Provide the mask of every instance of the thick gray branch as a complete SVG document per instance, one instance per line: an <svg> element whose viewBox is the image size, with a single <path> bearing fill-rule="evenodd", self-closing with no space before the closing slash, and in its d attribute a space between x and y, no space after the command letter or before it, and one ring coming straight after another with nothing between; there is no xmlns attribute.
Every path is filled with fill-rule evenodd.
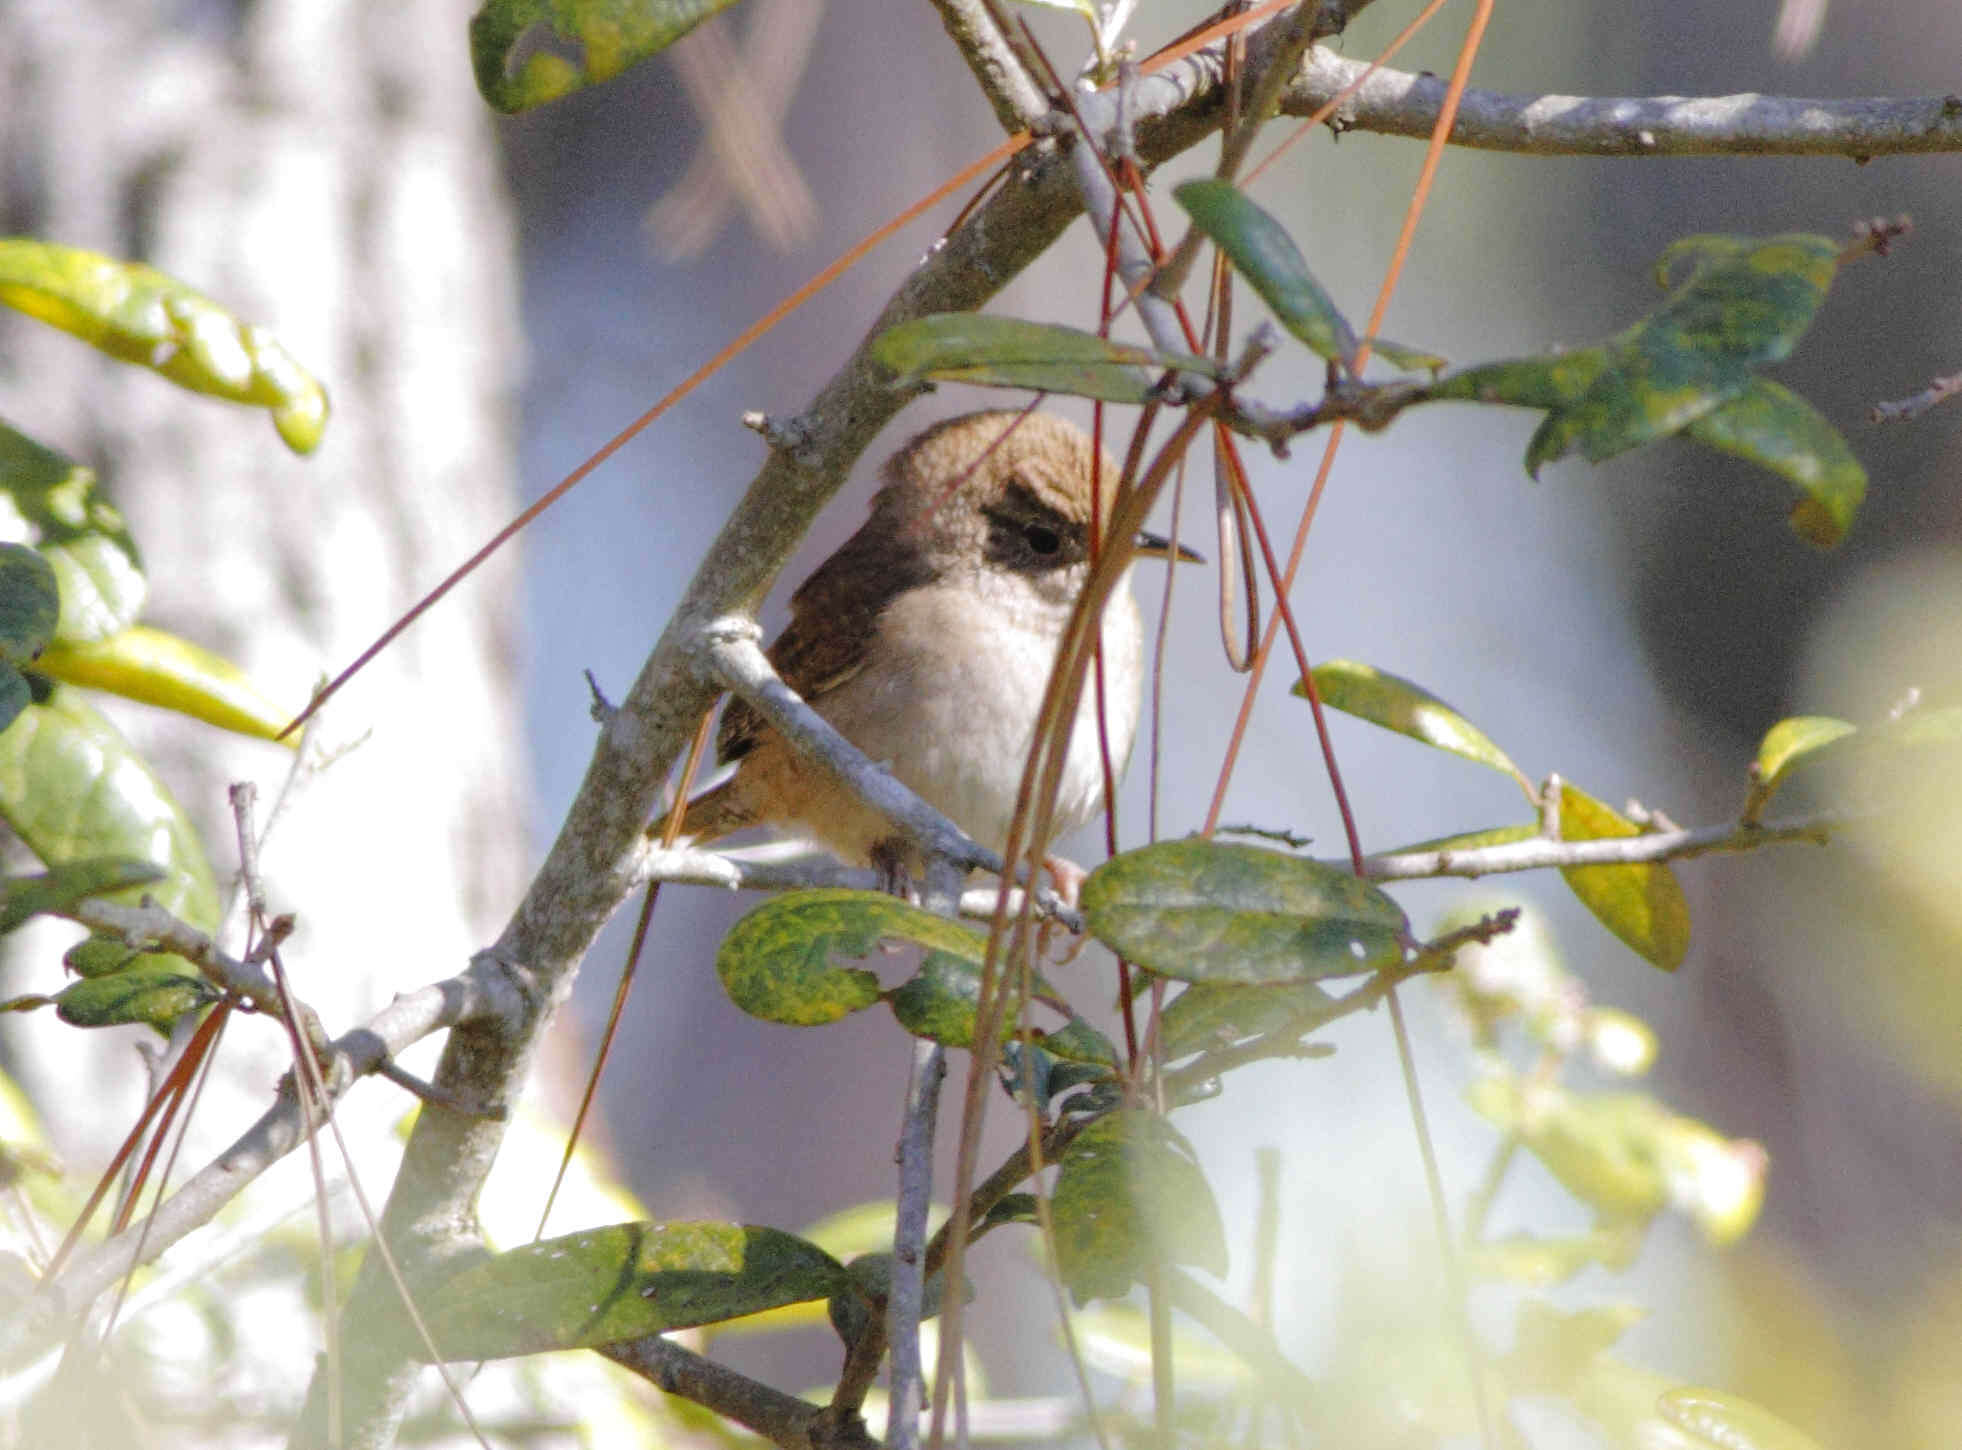
<svg viewBox="0 0 1962 1450"><path fill-rule="evenodd" d="M1747 93L1727 96L1611 98L1550 95L1520 96L1473 88L1465 91L1449 141L1456 146L1540 155L1654 156L1813 155L1855 158L1962 150L1962 95L1914 99L1803 99ZM1439 77L1381 68L1337 108L1331 121L1338 127L1427 139L1434 126L1448 85ZM1283 97L1284 113L1303 117L1320 109L1367 71L1367 64L1317 47Z"/></svg>
<svg viewBox="0 0 1962 1450"><path fill-rule="evenodd" d="M1012 134L1031 128L1049 109L1048 100L982 0L932 0L946 28L1004 129Z"/></svg>

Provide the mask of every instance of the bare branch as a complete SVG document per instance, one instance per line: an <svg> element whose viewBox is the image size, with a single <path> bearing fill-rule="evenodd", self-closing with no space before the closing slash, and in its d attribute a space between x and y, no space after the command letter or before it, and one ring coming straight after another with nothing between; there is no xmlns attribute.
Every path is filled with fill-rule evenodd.
<svg viewBox="0 0 1962 1450"><path fill-rule="evenodd" d="M130 1271L134 1262L148 1263L188 1233L213 1219L241 1190L304 1140L306 1122L300 1099L289 1079L274 1106L231 1146L186 1183L145 1220L78 1257L56 1281L42 1285L26 1310L9 1323L0 1339L0 1357L11 1359L21 1347L45 1342L50 1335L62 1332L71 1316ZM434 1032L475 1019L500 1017L513 1008L513 994L496 964L480 959L461 975L398 998L365 1025L335 1040L323 1065L329 1097L337 1099L359 1078L378 1069L388 1058Z"/></svg>
<svg viewBox="0 0 1962 1450"><path fill-rule="evenodd" d="M1744 93L1730 96L1609 98L1553 95L1521 96L1470 88L1464 93L1449 142L1470 148L1540 155L1650 156L1767 155L1839 156L1859 160L1885 155L1962 151L1962 97L1810 99ZM1330 123L1337 128L1428 139L1448 88L1441 77L1380 68L1337 108ZM1282 110L1303 117L1319 110L1364 75L1368 65L1317 46L1283 97Z"/></svg>
<svg viewBox="0 0 1962 1450"><path fill-rule="evenodd" d="M845 1423L825 1410L771 1388L657 1335L600 1347L598 1352L645 1378L665 1392L680 1395L750 1429L784 1450L874 1450L876 1443L855 1414Z"/></svg>
<svg viewBox="0 0 1962 1450"><path fill-rule="evenodd" d="M1768 845L1801 842L1825 845L1842 822L1837 816L1820 815L1795 821L1762 826L1732 825L1650 832L1621 838L1565 841L1543 837L1497 845L1399 853L1367 857L1363 863L1366 878L1378 881L1480 876L1537 869L1662 863L1718 853L1742 853Z"/></svg>
<svg viewBox="0 0 1962 1450"><path fill-rule="evenodd" d="M781 681L758 643L759 631L752 619L734 618L714 622L703 633L698 653L703 670L755 707L799 753L839 778L857 798L876 809L928 857L938 857L961 867L985 869L1000 874L1004 865L995 853L971 840L963 831L863 753Z"/></svg>
<svg viewBox="0 0 1962 1450"><path fill-rule="evenodd" d="M1869 421L1875 423L1903 422L1912 420L1948 399L1962 394L1962 372L1935 377L1925 388L1910 396L1896 401L1883 401L1875 404L1869 411Z"/></svg>

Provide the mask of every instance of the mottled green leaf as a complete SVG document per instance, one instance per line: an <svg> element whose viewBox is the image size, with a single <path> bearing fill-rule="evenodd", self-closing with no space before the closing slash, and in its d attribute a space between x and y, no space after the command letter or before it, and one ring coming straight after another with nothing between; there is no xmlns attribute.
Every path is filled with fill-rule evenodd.
<svg viewBox="0 0 1962 1450"><path fill-rule="evenodd" d="M1601 923L1651 964L1672 971L1686 957L1691 933L1688 904L1671 870L1665 864L1645 863L1562 868L1562 875L1573 893ZM1561 840L1574 841L1626 838L1641 834L1640 828L1620 813L1575 787L1563 785L1560 812Z"/></svg>
<svg viewBox="0 0 1962 1450"><path fill-rule="evenodd" d="M1154 380L1145 369L1173 369L1216 375L1219 367L1212 360L1186 353L1170 353L1110 340L1073 328L987 314L956 312L923 316L888 329L872 345L873 356L905 383L931 379L1062 393L1126 404L1142 404L1151 398Z"/></svg>
<svg viewBox="0 0 1962 1450"><path fill-rule="evenodd" d="M32 664L53 638L59 613L58 585L52 568L35 549L16 543L0 543L0 662L17 668Z"/></svg>
<svg viewBox="0 0 1962 1450"><path fill-rule="evenodd" d="M870 971L833 967L833 957L865 958L882 941L907 941L978 964L984 959L985 939L962 926L880 893L837 889L788 892L750 912L726 935L717 952L716 970L731 1000L749 1014L788 1025L822 1025L869 1006L883 995L877 978Z"/></svg>
<svg viewBox="0 0 1962 1450"><path fill-rule="evenodd" d="M1105 1035L1079 1017L1072 1016L1068 1023L1060 1028L1035 1034L1035 1040L1043 1050L1066 1062L1096 1068L1114 1069L1118 1064L1118 1055L1115 1047ZM1092 1075L1087 1073L1078 1076L1073 1069L1066 1069L1057 1075L1068 1080L1068 1085L1075 1086L1080 1080L1090 1080Z"/></svg>
<svg viewBox="0 0 1962 1450"><path fill-rule="evenodd" d="M62 958L64 966L77 976L87 978L109 975L133 965L142 954L116 938L104 936L90 936L67 949Z"/></svg>
<svg viewBox="0 0 1962 1450"><path fill-rule="evenodd" d="M1599 462L1628 449L1678 431L1746 390L1754 369L1784 359L1809 326L1836 273L1840 245L1829 237L1793 234L1745 245L1744 239L1714 239L1703 261L1657 311L1610 342L1610 364L1578 400L1549 417L1534 451L1542 462L1558 458L1577 446L1590 461Z"/></svg>
<svg viewBox="0 0 1962 1450"><path fill-rule="evenodd" d="M1143 1110L1125 1109L1099 1119L1073 1141L1062 1157L1051 1203L1059 1273L1079 1307L1092 1299L1123 1295L1156 1256L1223 1276L1227 1267L1227 1248L1217 1206L1190 1144L1164 1118Z"/></svg>
<svg viewBox="0 0 1962 1450"><path fill-rule="evenodd" d="M218 893L198 835L161 780L112 725L71 688L57 685L0 735L0 814L38 858L52 867L87 858L112 857L152 863L163 875L146 893L185 922L207 931L217 927ZM144 956L138 963L167 964L176 958ZM174 970L191 970L180 962Z"/></svg>
<svg viewBox="0 0 1962 1450"><path fill-rule="evenodd" d="M1230 183L1213 177L1184 182L1174 189L1174 197L1191 216L1195 224L1224 252L1236 271L1247 280L1289 332L1320 356L1346 364L1353 358L1358 341L1349 323L1310 272L1301 253L1280 222Z"/></svg>
<svg viewBox="0 0 1962 1450"><path fill-rule="evenodd" d="M432 1338L447 1361L480 1360L594 1346L671 1330L715 1323L793 1303L826 1298L847 1282L845 1267L813 1244L776 1229L716 1222L624 1223L561 1236L488 1257L417 1297Z"/></svg>
<svg viewBox="0 0 1962 1450"><path fill-rule="evenodd" d="M902 1027L912 1034L955 1048L972 1048L982 976L978 964L940 952L928 952L914 976L888 994L888 1004ZM1003 1041L1014 1034L1017 1025L1012 1014L1004 1013L999 1036Z"/></svg>
<svg viewBox="0 0 1962 1450"><path fill-rule="evenodd" d="M1667 1391L1657 1399L1656 1412L1665 1423L1689 1437L1682 1450L1821 1450L1820 1443L1757 1404L1725 1392L1704 1387L1686 1386Z"/></svg>
<svg viewBox="0 0 1962 1450"><path fill-rule="evenodd" d="M1160 1022L1160 1040L1167 1061L1222 1047L1250 1038L1289 1029L1297 1034L1309 1030L1333 1005L1335 999L1314 983L1294 983L1270 986L1245 986L1206 982L1191 984L1164 1008Z"/></svg>
<svg viewBox="0 0 1962 1450"><path fill-rule="evenodd" d="M198 977L185 974L180 967L165 964L168 959L151 957L111 974L84 979L69 985L53 998L58 1015L73 1026L98 1027L142 1023L166 1032L182 1014L203 1008L219 1000L222 993Z"/></svg>
<svg viewBox="0 0 1962 1450"><path fill-rule="evenodd" d="M60 619L54 635L58 642L84 643L107 636L135 622L148 589L136 546L119 511L101 494L94 472L0 423L0 537L35 546L54 571L60 599Z"/></svg>
<svg viewBox="0 0 1962 1450"><path fill-rule="evenodd" d="M1324 705L1524 780L1520 772L1500 748L1452 707L1411 680L1356 661L1339 658L1314 667L1313 680ZM1305 698L1306 688L1298 681L1292 693Z"/></svg>
<svg viewBox="0 0 1962 1450"><path fill-rule="evenodd" d="M1506 360L1473 366L1450 374L1431 385L1427 391L1430 398L1554 410L1579 400L1610 364L1609 349L1601 345L1530 358Z"/></svg>
<svg viewBox="0 0 1962 1450"><path fill-rule="evenodd" d="M237 733L268 740L278 740L292 714L271 704L247 675L234 664L196 644L160 630L138 625L93 643L50 646L36 666L41 673L73 685L104 690L144 703L173 711Z"/></svg>
<svg viewBox="0 0 1962 1450"><path fill-rule="evenodd" d="M1847 531L1865 495L1868 475L1842 435L1810 405L1782 385L1765 378L1755 378L1740 395L1692 423L1686 432L1696 441L1771 470L1788 481L1801 495L1788 514L1791 527L1809 542L1824 548L1836 545Z"/></svg>
<svg viewBox="0 0 1962 1450"><path fill-rule="evenodd" d="M14 930L35 914L61 911L82 900L159 881L162 873L150 862L116 858L75 859L39 875L0 879L0 935Z"/></svg>
<svg viewBox="0 0 1962 1450"><path fill-rule="evenodd" d="M1252 846L1194 839L1159 843L1119 855L1095 870L1083 885L1081 903L1090 932L1126 958L1154 972L1184 980L1263 984L1306 981L1369 971L1401 962L1407 921L1395 902L1367 882L1317 862Z"/></svg>
<svg viewBox="0 0 1962 1450"><path fill-rule="evenodd" d="M237 403L267 408L282 439L295 453L311 452L324 432L328 409L325 392L265 327L239 322L212 300L153 268L51 243L26 239L0 239L0 302L75 335L118 360L147 368L187 389Z"/></svg>
<svg viewBox="0 0 1962 1450"><path fill-rule="evenodd" d="M609 79L636 63L660 52L708 18L729 6L734 0L486 0L470 22L470 51L478 89L489 105L506 114L524 111Z"/></svg>

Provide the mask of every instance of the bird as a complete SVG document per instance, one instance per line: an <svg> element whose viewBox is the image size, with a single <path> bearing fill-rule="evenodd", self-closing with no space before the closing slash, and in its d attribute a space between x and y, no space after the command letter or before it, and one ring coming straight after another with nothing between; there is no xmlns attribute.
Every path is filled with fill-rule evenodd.
<svg viewBox="0 0 1962 1450"><path fill-rule="evenodd" d="M1072 609L1090 574L1094 443L1081 429L1055 414L986 410L939 422L912 438L889 460L865 523L800 585L791 598L789 623L765 652L783 681L860 750L995 854L1003 853L1047 682ZM695 846L759 825L809 838L849 864L875 866L889 882L902 881L924 864L885 818L795 749L740 698L731 700L718 727L717 754L735 773L685 804L679 835ZM1121 774L1137 732L1144 680L1143 625L1127 566L1102 618L1104 717L1112 765ZM1104 775L1094 682L1079 700L1055 806L1058 835L1085 824L1104 803ZM1120 472L1106 453L1099 472L1101 522L1106 521ZM1139 552L1197 560L1197 555L1141 534Z"/></svg>

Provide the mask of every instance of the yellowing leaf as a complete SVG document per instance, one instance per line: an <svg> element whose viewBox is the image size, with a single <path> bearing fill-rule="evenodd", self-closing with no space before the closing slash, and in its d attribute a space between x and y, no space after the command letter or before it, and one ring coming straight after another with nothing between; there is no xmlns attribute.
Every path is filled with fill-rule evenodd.
<svg viewBox="0 0 1962 1450"><path fill-rule="evenodd" d="M0 302L83 339L118 360L148 368L190 390L231 401L268 408L280 436L294 452L308 453L318 444L329 410L324 390L264 327L238 322L212 300L153 268L51 243L22 239L0 239Z"/></svg>
<svg viewBox="0 0 1962 1450"><path fill-rule="evenodd" d="M1571 890L1602 924L1653 965L1672 971L1687 955L1690 931L1688 904L1670 868L1660 863L1566 867L1561 872ZM1561 840L1576 841L1625 838L1640 835L1640 828L1617 811L1572 786L1562 786Z"/></svg>
<svg viewBox="0 0 1962 1450"><path fill-rule="evenodd" d="M1524 777L1502 750L1455 709L1414 682L1358 661L1339 659L1315 667L1313 674L1317 692L1325 705L1508 774L1524 782ZM1306 691L1298 681L1291 693L1305 697Z"/></svg>
<svg viewBox="0 0 1962 1450"><path fill-rule="evenodd" d="M143 626L133 626L105 639L85 644L50 646L36 666L41 673L74 685L103 690L198 719L221 728L262 739L277 740L291 714L272 705L238 667L199 646L168 633Z"/></svg>
<svg viewBox="0 0 1962 1450"><path fill-rule="evenodd" d="M518 113L611 78L627 67L658 53L734 0L486 0L469 23L470 52L477 85L485 100L501 112Z"/></svg>

